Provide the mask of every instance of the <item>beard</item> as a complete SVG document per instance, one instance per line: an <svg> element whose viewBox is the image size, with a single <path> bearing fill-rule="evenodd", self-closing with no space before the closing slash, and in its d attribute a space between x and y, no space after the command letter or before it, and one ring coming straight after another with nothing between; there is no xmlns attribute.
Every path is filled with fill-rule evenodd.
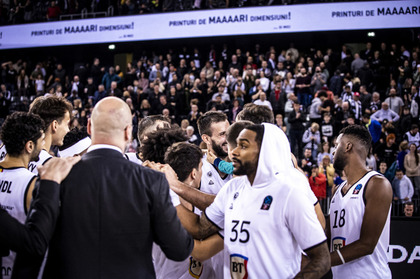
<svg viewBox="0 0 420 279"><path fill-rule="evenodd" d="M249 173L255 172L256 171L256 167L255 163L249 162L241 163L243 162L237 159L234 159L234 161L238 167L234 167L233 174L236 175L240 176L242 175L246 175Z"/></svg>
<svg viewBox="0 0 420 279"><path fill-rule="evenodd" d="M211 140L211 147L213 150L216 156L223 159L224 157L225 159L228 155L229 154L225 151L224 151L223 147L217 144L216 143L215 141ZM225 142L224 141L223 146L227 145L227 142Z"/></svg>
<svg viewBox="0 0 420 279"><path fill-rule="evenodd" d="M339 155L339 153L335 156L333 164L334 169L339 171L343 171L345 166L347 165L347 159L343 156Z"/></svg>
<svg viewBox="0 0 420 279"><path fill-rule="evenodd" d="M35 145L35 151L31 154L30 161L34 161L35 162L39 161L39 155L41 151L42 150L37 150Z"/></svg>

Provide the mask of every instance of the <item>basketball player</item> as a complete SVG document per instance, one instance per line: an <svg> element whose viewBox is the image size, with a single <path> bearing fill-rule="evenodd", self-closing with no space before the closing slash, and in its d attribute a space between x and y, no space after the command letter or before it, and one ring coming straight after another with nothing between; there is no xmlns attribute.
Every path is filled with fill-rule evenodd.
<svg viewBox="0 0 420 279"><path fill-rule="evenodd" d="M147 134L154 131L158 128L166 128L171 127L170 120L162 115L151 115L153 116L148 116L144 118L139 122L137 135L139 143L140 148L143 142L143 141L147 139ZM131 152L127 152L125 155L127 159L138 164L142 164L143 161L141 157L141 153Z"/></svg>
<svg viewBox="0 0 420 279"><path fill-rule="evenodd" d="M7 153L3 161L0 162L0 207L8 211L9 214L23 224L25 221L32 197L32 193L36 182L36 174L30 172L27 168L30 161L38 160L40 152L44 145L44 134L43 130L44 124L40 117L31 113L15 112L7 117L2 127L0 135L6 149ZM12 251L9 256L3 259L2 272L5 278L11 278L13 264L15 259L15 255Z"/></svg>
<svg viewBox="0 0 420 279"><path fill-rule="evenodd" d="M334 277L343 278L391 278L391 273L387 261L387 249L389 244L390 228L390 209L392 201L392 187L385 177L374 171L369 171L365 162L371 143L371 136L366 128L356 125L351 125L342 130L337 139L336 149L334 153L334 169L344 171L348 179L333 190L333 197L331 201L329 222L327 235L330 235L331 253L331 263Z"/></svg>
<svg viewBox="0 0 420 279"><path fill-rule="evenodd" d="M45 134L45 144L39 155L39 160L31 162L28 167L31 172L38 174L37 166L42 165L53 156L49 153L51 146L59 146L63 145L63 141L65 136L69 130L70 115L73 108L70 102L68 102L65 98L53 96L47 97L39 97L34 100L30 107L30 112L39 115L43 120L45 124L44 128Z"/></svg>
<svg viewBox="0 0 420 279"><path fill-rule="evenodd" d="M288 278L293 277L318 278L327 272L330 266L325 236L304 188L308 182L304 176L290 164L283 162L291 162L291 157L288 142L284 133L274 125L268 124L251 126L242 131L237 139L238 146L232 152L234 167L234 174L240 176L227 183L217 195L213 204L208 207L200 219L192 233L196 239L201 239L224 228L224 245L225 249L224 270L224 278L243 278L247 276L251 278ZM309 258L309 262L300 272L301 249L305 251ZM197 250L198 245L194 248L193 256ZM283 165L282 169L278 169L278 165Z"/></svg>
<svg viewBox="0 0 420 279"><path fill-rule="evenodd" d="M63 141L63 145L59 147L58 155L61 157L72 157L76 155L80 155L81 156L86 153L91 144L91 140L87 132L86 127L79 128L75 127L66 134Z"/></svg>

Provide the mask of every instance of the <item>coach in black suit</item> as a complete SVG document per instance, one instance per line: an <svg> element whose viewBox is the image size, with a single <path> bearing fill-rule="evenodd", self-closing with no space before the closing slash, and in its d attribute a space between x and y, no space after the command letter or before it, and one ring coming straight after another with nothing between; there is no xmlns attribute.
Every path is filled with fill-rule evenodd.
<svg viewBox="0 0 420 279"><path fill-rule="evenodd" d="M181 261L188 257L193 247L193 240L181 225L169 197L169 186L164 174L140 166L126 159L122 153L131 139L132 129L132 117L128 105L117 97L108 97L97 103L88 124L88 131L91 135L92 145L79 163L75 165L68 176L61 184L61 203L60 214L54 234L50 243L48 257L43 278L155 278L151 254L153 241L159 245L169 259Z"/></svg>

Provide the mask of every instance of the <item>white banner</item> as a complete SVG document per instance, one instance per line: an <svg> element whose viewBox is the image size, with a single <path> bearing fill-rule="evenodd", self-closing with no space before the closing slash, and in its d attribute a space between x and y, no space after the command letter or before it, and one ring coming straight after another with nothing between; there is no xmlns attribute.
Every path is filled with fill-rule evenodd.
<svg viewBox="0 0 420 279"><path fill-rule="evenodd" d="M0 49L22 48L82 44L87 44L167 39L255 34L347 30L405 28L420 27L420 1L391 1L315 4L226 9L155 14L80 20L51 22L0 27Z"/></svg>

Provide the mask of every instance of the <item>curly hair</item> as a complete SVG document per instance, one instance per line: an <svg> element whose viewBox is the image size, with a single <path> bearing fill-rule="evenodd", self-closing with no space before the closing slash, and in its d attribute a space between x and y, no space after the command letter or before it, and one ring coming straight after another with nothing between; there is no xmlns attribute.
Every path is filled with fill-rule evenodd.
<svg viewBox="0 0 420 279"><path fill-rule="evenodd" d="M166 152L164 161L172 167L177 175L179 180L182 181L186 180L194 168L198 170L203 154L200 148L196 145L184 142L180 142L174 144L168 148Z"/></svg>
<svg viewBox="0 0 420 279"><path fill-rule="evenodd" d="M343 134L343 136L350 136L358 140L365 148L367 152L369 152L371 145L372 139L370 134L368 130L365 126L357 125L349 125L341 130L338 134Z"/></svg>
<svg viewBox="0 0 420 279"><path fill-rule="evenodd" d="M62 97L50 96L46 97L42 96L35 99L30 106L29 112L39 115L44 121L45 126L44 127L44 131L48 131L47 130L51 123L55 120L61 123L61 122L65 116L65 113L68 112L70 116L73 108L70 102L66 99Z"/></svg>
<svg viewBox="0 0 420 279"><path fill-rule="evenodd" d="M148 134L148 138L143 142L141 148L140 146L140 151L142 155L143 160L147 160L152 161L158 163L164 163L164 158L166 150L173 144L177 142L184 142L188 139L184 132L179 128L158 128L157 130Z"/></svg>
<svg viewBox="0 0 420 279"><path fill-rule="evenodd" d="M5 146L6 150L9 155L13 157L17 157L21 155L24 149L27 142L32 141L36 144L37 140L42 136L44 127L44 122L38 115L30 113L22 112L15 112L8 116L2 126L0 134L1 139Z"/></svg>
<svg viewBox="0 0 420 279"><path fill-rule="evenodd" d="M167 118L162 115L151 115L153 116L148 116L144 118L139 122L137 136L140 143L143 139L146 134L152 131L153 131L161 122L163 127L171 127L171 123L170 119Z"/></svg>

